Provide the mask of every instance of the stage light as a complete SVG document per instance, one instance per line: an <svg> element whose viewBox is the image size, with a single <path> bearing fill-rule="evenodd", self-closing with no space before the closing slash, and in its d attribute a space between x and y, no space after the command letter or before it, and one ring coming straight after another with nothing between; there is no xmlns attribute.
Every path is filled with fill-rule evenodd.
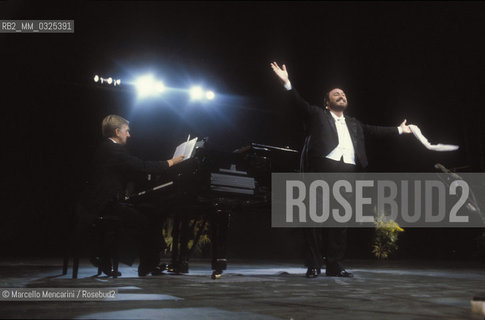
<svg viewBox="0 0 485 320"><path fill-rule="evenodd" d="M159 93L163 92L165 89L165 87L163 83L159 81L158 83L157 81L155 88L156 86L156 91Z"/></svg>
<svg viewBox="0 0 485 320"><path fill-rule="evenodd" d="M194 86L190 88L178 88L166 87L164 83L156 78L155 78L153 74L146 74L140 76L132 81L125 82L126 84L133 85L137 91L137 95L139 99L151 97L157 97L163 95L167 90L171 93L182 92L190 95L190 100L197 101L204 103L215 99L215 95L214 91L205 89L201 86ZM105 78L97 74L92 77L94 81L102 85L111 85L116 87L121 85L121 80L113 77L107 77Z"/></svg>
<svg viewBox="0 0 485 320"><path fill-rule="evenodd" d="M157 92L157 84L154 79L152 74L139 77L135 82L135 85L137 89L139 97L145 97L156 94Z"/></svg>
<svg viewBox="0 0 485 320"><path fill-rule="evenodd" d="M206 94L206 98L209 100L213 100L215 97L215 95L213 91L207 91Z"/></svg>
<svg viewBox="0 0 485 320"><path fill-rule="evenodd" d="M113 79L112 77L106 78L104 78L98 75L95 75L93 79L94 81L94 82L102 84L106 83L109 85L119 86L121 84L121 80L119 79Z"/></svg>
<svg viewBox="0 0 485 320"><path fill-rule="evenodd" d="M199 100L202 99L203 95L203 91L202 88L197 86L198 87L193 87L190 89L190 93L191 99L195 100Z"/></svg>

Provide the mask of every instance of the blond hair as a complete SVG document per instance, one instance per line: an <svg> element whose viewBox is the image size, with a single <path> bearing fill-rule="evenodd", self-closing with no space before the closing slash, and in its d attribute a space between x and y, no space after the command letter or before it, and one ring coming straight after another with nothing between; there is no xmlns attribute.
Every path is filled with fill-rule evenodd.
<svg viewBox="0 0 485 320"><path fill-rule="evenodd" d="M115 130L117 129L121 129L123 125L128 125L129 121L120 116L111 114L105 117L102 122L102 132L103 136L107 138L116 136Z"/></svg>

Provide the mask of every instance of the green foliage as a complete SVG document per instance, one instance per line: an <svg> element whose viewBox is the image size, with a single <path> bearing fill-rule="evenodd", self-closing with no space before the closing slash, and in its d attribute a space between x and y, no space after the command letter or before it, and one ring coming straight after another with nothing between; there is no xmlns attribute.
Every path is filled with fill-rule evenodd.
<svg viewBox="0 0 485 320"><path fill-rule="evenodd" d="M200 236L193 251L195 254L202 252L203 248L210 245L211 241L208 232L209 223L204 220L191 219L188 223L189 223L189 239L187 244L188 250L191 250L194 244L194 241L199 231L201 232ZM169 218L165 224L162 230L162 234L165 240L167 246L165 249L164 255L169 255L173 250L173 241L172 234L174 226L174 218Z"/></svg>
<svg viewBox="0 0 485 320"><path fill-rule="evenodd" d="M372 251L378 259L386 259L398 249L397 240L398 242L399 233L404 231L395 221L391 220L386 222L380 217L375 220L376 225L374 242Z"/></svg>

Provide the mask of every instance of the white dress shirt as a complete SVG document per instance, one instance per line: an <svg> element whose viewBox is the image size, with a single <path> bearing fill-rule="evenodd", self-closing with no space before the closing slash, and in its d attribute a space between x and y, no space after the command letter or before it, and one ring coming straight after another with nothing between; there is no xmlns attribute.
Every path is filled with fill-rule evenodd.
<svg viewBox="0 0 485 320"><path fill-rule="evenodd" d="M345 163L355 165L355 153L353 145L349 131L344 116L338 118L330 109L329 111L335 122L336 127L338 136L338 146L327 155L325 157L339 162L342 157ZM284 86L286 90L291 90L292 86L289 80ZM398 132L401 136L403 130L397 126Z"/></svg>
<svg viewBox="0 0 485 320"><path fill-rule="evenodd" d="M345 163L355 165L355 153L351 137L344 116L338 117L331 111L329 111L332 116L334 120L337 131L338 137L338 145L325 157L339 162L342 157Z"/></svg>

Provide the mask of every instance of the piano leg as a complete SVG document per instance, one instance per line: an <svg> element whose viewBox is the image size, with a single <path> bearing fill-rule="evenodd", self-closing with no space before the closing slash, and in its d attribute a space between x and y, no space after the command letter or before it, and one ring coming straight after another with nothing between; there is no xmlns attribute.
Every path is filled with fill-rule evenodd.
<svg viewBox="0 0 485 320"><path fill-rule="evenodd" d="M178 273L188 273L188 263L189 257L188 252L188 248L190 233L194 231L189 227L190 221L189 216L185 215L181 218L181 222L180 229L181 227L180 243L180 251L178 265Z"/></svg>
<svg viewBox="0 0 485 320"><path fill-rule="evenodd" d="M174 216L172 234L173 241L172 244L172 258L171 264L169 267L169 272L173 272L178 274L183 273L188 273L188 249L189 225L189 219L186 214L179 212Z"/></svg>
<svg viewBox="0 0 485 320"><path fill-rule="evenodd" d="M179 251L179 247L180 243L179 238L179 221L180 217L176 214L173 218L172 233L172 248L171 263L168 268L169 273L170 272L175 272L177 261L178 263Z"/></svg>
<svg viewBox="0 0 485 320"><path fill-rule="evenodd" d="M213 270L211 278L214 279L218 279L222 277L223 270L226 270L227 266L227 238L229 227L230 214L230 210L226 209L220 208L216 204L216 209L214 214L212 216L211 226L212 232L211 238L212 242L212 270Z"/></svg>

